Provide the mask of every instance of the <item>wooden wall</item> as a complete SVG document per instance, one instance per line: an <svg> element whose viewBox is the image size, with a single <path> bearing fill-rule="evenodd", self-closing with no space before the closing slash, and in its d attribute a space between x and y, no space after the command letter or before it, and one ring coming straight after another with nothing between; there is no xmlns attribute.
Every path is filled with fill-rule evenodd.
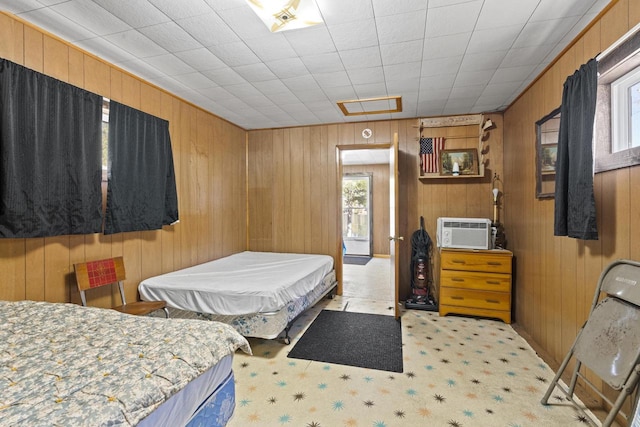
<svg viewBox="0 0 640 427"><path fill-rule="evenodd" d="M372 221L372 249L374 256L389 256L390 252L389 243L389 216L390 212L389 193L389 164L375 164L371 165L361 165L343 166L343 174L355 174L360 173L367 174L371 174L372 178L371 182L372 192L371 201Z"/></svg>
<svg viewBox="0 0 640 427"><path fill-rule="evenodd" d="M436 222L437 216L462 216L491 218L492 214L491 180L494 172L502 175L502 115L492 114L488 116L498 125L486 142L488 167L485 178L469 178L418 180L419 165L418 120L414 119L326 125L270 130L250 131L248 139L249 215L249 249L254 250L323 253L338 259L341 250L339 220L340 210L340 179L337 173L336 146L356 144L387 144L393 142L393 133L398 133L399 144L400 228L404 240L400 244L401 285L400 296L402 300L410 294L410 274L411 234L418 229L420 216L424 216L427 230L435 243ZM423 132L423 136L440 136L451 137L446 148L478 147L479 126L435 128ZM373 137L367 141L362 138L361 131L367 127L373 130ZM436 269L439 262L437 251L434 251Z"/></svg>
<svg viewBox="0 0 640 427"><path fill-rule="evenodd" d="M169 121L177 180L180 223L157 231L124 233L108 236L98 234L25 239L0 239L0 300L34 299L56 302L79 301L73 275L73 263L123 255L127 272L127 298L134 301L138 283L144 278L192 265L246 249L246 182L245 167L246 131L201 110L99 59L7 14L0 13L0 57L165 119ZM108 291L92 303L103 306L112 305L113 294Z"/></svg>
<svg viewBox="0 0 640 427"><path fill-rule="evenodd" d="M517 261L515 320L555 361L560 361L569 349L588 313L596 283L602 269L612 261L619 258L640 259L640 202L634 193L640 186L640 167L633 167L597 174L594 179L599 235L599 241L586 241L553 236L554 199L539 200L535 198L535 122L561 104L563 82L581 65L608 47L631 28L640 22L640 2L633 0L612 1L604 14L505 112L504 154L505 158L505 202L508 209L505 221L509 238Z"/></svg>

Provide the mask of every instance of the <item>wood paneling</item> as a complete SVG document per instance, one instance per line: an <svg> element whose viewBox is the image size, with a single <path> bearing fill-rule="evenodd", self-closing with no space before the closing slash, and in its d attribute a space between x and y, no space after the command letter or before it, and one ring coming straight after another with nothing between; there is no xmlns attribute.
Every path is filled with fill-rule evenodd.
<svg viewBox="0 0 640 427"><path fill-rule="evenodd" d="M492 177L495 172L502 178L502 115L491 113L490 118L496 123L497 129L491 132L485 144L488 149L486 157L488 166L485 178L439 179L418 181L419 153L417 119L340 124L282 129L249 131L248 165L249 185L249 250L324 253L339 259L341 232L339 224L341 212L340 181L337 175L336 147L355 144L387 144L393 141L393 133L399 133L399 147L401 234L404 238L400 249L401 300L410 294L410 274L411 234L418 229L420 216L424 217L427 231L435 243L436 222L437 216L461 216L490 218L492 214ZM452 137L446 148L478 147L478 126L467 126L460 128L431 128L429 136L443 136ZM373 130L373 137L368 140L362 139L361 132L367 127ZM434 251L434 260L437 272L438 254ZM281 139L285 145L280 149ZM279 211L283 205L286 212Z"/></svg>
<svg viewBox="0 0 640 427"><path fill-rule="evenodd" d="M638 1L620 0L612 3L610 8L523 94L504 113L504 147L506 228L516 259L516 277L514 282L516 321L529 337L557 362L562 360L587 316L597 281L603 268L612 261L619 258L639 259L640 221L638 202L631 191L639 186L640 168L635 167L600 173L593 178L599 231L599 241L585 241L553 236L554 208L553 199L539 200L535 198L535 122L560 104L564 80L583 64L606 48L640 21ZM590 379L597 384L602 383L590 374Z"/></svg>
<svg viewBox="0 0 640 427"><path fill-rule="evenodd" d="M246 249L245 148L246 131L195 107L91 55L7 14L0 13L0 56L56 78L160 117L169 121L177 180L180 223L155 231L125 233L109 236L99 234L26 239L0 239L0 299L9 300L31 299L58 302L79 300L73 277L73 263L123 255L127 272L126 295L130 301L137 299L137 284L144 278L216 258ZM92 305L107 306L119 301L114 290L107 290L90 301Z"/></svg>

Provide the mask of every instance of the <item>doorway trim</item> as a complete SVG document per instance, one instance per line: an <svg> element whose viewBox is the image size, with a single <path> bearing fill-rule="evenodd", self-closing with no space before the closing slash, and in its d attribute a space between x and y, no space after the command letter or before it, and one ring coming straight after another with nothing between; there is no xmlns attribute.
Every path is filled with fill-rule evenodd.
<svg viewBox="0 0 640 427"><path fill-rule="evenodd" d="M336 158L337 174L336 185L337 189L336 193L338 198L337 204L340 208L338 216L338 223L336 239L337 245L337 252L339 255L336 271L336 277L338 284L337 295L343 295L343 262L342 239L342 229L343 225L342 216L342 180L343 174L342 151L369 149L393 149L393 144L389 143L376 143L374 144L360 144L336 145Z"/></svg>

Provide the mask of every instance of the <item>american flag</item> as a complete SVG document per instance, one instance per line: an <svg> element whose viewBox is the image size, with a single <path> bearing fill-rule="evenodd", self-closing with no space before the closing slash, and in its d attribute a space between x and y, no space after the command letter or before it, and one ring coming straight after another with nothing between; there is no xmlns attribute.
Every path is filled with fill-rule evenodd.
<svg viewBox="0 0 640 427"><path fill-rule="evenodd" d="M438 173L439 171L440 151L444 149L445 139L444 137L420 137L420 149L421 169L422 173Z"/></svg>

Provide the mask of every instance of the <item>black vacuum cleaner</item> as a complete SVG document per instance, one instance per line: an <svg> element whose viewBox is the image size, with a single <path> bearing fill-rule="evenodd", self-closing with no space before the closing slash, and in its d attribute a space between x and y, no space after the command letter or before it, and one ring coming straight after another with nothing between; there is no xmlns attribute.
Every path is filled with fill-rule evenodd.
<svg viewBox="0 0 640 427"><path fill-rule="evenodd" d="M433 294L433 283L431 263L432 247L432 241L424 227L424 219L421 215L420 220L420 229L413 233L411 241L412 246L411 263L411 280L412 296L405 301L405 308L410 309L416 309L430 311L438 311L438 307L437 302Z"/></svg>

